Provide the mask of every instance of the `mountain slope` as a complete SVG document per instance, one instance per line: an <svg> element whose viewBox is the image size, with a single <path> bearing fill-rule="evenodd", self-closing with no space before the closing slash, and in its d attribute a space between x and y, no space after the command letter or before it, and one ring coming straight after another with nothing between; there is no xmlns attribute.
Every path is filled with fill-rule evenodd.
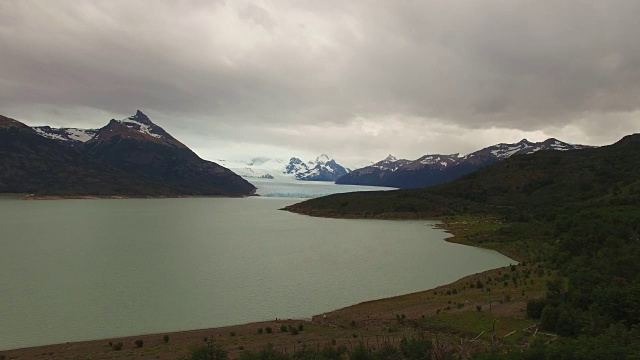
<svg viewBox="0 0 640 360"><path fill-rule="evenodd" d="M343 194L315 199L290 206L288 210L314 215L361 217L419 217L463 213L491 213L509 216L526 211L541 216L566 210L576 203L595 205L605 203L640 203L640 147L640 134L633 134L612 145L599 148L590 148L577 151L550 151L536 152L527 156L514 156L479 170L449 183L424 189L410 189L382 192Z"/></svg>
<svg viewBox="0 0 640 360"><path fill-rule="evenodd" d="M231 171L215 163L201 159L187 147L178 141L157 125L151 122L147 116L139 111L135 115L123 120L112 120L96 133L95 137L84 144L83 151L97 159L127 172L136 174L150 180L164 183L179 192L198 195L251 194L255 191L255 187Z"/></svg>
<svg viewBox="0 0 640 360"><path fill-rule="evenodd" d="M552 138L535 144L524 139L516 144L508 144L502 143L482 149L462 157L458 154L444 155L440 154L426 155L414 161L402 160L390 161L386 159L371 166L355 170L335 182L341 184L384 186L403 188L421 188L449 182L471 172L515 155L531 154L543 150L561 150L565 151L586 148L586 146L568 144Z"/></svg>
<svg viewBox="0 0 640 360"><path fill-rule="evenodd" d="M384 192L343 194L310 200L287 208L291 211L320 216L392 218L425 218L440 216L456 233L457 241L517 255L519 260L536 266L538 276L554 274L548 283L546 296L540 298L530 297L518 317L525 314L538 330L553 332L559 340L512 346L502 343L503 349L477 358L506 359L579 359L634 358L640 348L638 337L640 289L640 150L640 133L625 137L614 145L573 151L542 151L526 156L513 156L449 183L424 189L408 189ZM487 279L492 289L504 287L500 283L510 281L529 295L528 283L529 273L518 276L518 270L512 267L511 274L492 283Z"/></svg>
<svg viewBox="0 0 640 360"><path fill-rule="evenodd" d="M27 193L61 195L107 195L124 194L144 196L151 195L158 195L171 191L167 187L138 179L120 170L102 163L91 157L84 156L75 149L60 145L57 141L43 137L27 126L15 120L0 116L0 193Z"/></svg>
<svg viewBox="0 0 640 360"><path fill-rule="evenodd" d="M202 159L139 111L135 115L123 120L111 120L104 128L92 130L40 127L32 129L14 120L4 118L0 124L0 128L5 128L3 136L11 140L3 142L1 164L3 172L1 192L25 192L43 194L94 195L226 195L237 196L255 193L255 187L226 168Z"/></svg>

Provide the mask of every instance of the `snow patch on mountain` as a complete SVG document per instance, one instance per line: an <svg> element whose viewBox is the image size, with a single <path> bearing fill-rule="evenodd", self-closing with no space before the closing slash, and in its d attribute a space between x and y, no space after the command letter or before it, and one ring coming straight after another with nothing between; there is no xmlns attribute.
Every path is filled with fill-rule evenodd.
<svg viewBox="0 0 640 360"><path fill-rule="evenodd" d="M92 139L96 134L98 130L94 129L65 128L52 128L48 126L38 126L33 128L38 134L44 137L65 142L76 143L84 143Z"/></svg>
<svg viewBox="0 0 640 360"><path fill-rule="evenodd" d="M148 117L140 111L138 110L136 114L127 118L120 120L116 120L131 129L135 130L144 134L149 135L156 138L161 139L165 137L166 132L156 125L150 121Z"/></svg>

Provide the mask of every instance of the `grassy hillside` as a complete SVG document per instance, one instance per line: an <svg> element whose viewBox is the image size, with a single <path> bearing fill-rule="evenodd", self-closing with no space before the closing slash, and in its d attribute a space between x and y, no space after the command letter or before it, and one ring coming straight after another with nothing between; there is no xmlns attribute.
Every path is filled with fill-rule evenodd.
<svg viewBox="0 0 640 360"><path fill-rule="evenodd" d="M310 215L336 217L410 218L417 218L461 214L490 214L499 215L510 221L524 216L542 219L563 213L575 207L594 207L606 205L627 205L640 203L640 151L640 134L628 136L612 146L566 152L546 151L528 155L516 156L473 173L451 183L425 189L398 190L394 191L339 194L311 200L290 206L287 210Z"/></svg>
<svg viewBox="0 0 640 360"><path fill-rule="evenodd" d="M371 193L339 194L292 205L287 210L315 216L388 218L452 218L463 224L494 224L480 231L461 236L463 243L494 248L527 261L539 262L558 273L561 277L549 282L547 295L541 299L528 301L527 316L536 321L540 331L559 335L556 341L534 342L517 351L512 347L496 347L489 353L474 355L484 359L512 358L517 359L623 359L640 357L640 217L640 135L635 133L610 146L567 152L547 151L525 156L516 156L448 184L426 189L406 190Z"/></svg>

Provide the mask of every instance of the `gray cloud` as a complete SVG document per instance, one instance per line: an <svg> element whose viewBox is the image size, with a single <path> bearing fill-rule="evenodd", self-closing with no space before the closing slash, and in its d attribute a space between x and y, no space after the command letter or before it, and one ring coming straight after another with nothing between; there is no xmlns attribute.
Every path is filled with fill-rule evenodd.
<svg viewBox="0 0 640 360"><path fill-rule="evenodd" d="M197 1L44 1L17 0L0 2L0 108L27 121L100 126L106 113L116 117L139 109L149 112L167 130L177 132L183 142L196 144L209 158L229 147L214 145L237 143L311 153L325 151L377 159L390 151L410 158L429 152L466 152L499 141L517 141L521 137L555 137L574 142L604 144L638 130L640 107L640 51L634 35L640 32L640 3L634 0L590 1L474 1L450 0L417 2L405 1Z"/></svg>

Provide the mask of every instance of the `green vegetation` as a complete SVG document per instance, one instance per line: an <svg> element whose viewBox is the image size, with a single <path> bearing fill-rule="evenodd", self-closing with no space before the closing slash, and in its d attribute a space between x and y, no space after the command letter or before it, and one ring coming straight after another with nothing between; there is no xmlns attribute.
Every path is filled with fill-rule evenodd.
<svg viewBox="0 0 640 360"><path fill-rule="evenodd" d="M136 339L134 343L137 348L141 348L142 347L144 343L143 340L139 339Z"/></svg>
<svg viewBox="0 0 640 360"><path fill-rule="evenodd" d="M612 146L568 152L547 151L525 156L516 156L447 184L430 188L370 193L338 194L290 206L289 210L317 216L378 218L440 218L462 243L496 249L526 263L538 264L538 268L521 271L515 266L491 279L473 281L465 286L478 292L513 287L524 297L526 287L534 283L533 278L542 278L552 273L559 275L548 279L546 297L528 300L526 311L538 336L523 337L517 347L507 341L492 341L492 351L477 355L478 359L611 359L638 358L640 352L640 210L640 135L628 136ZM500 301L510 302L515 294L501 296ZM479 303L476 307L478 315L487 313ZM450 305L436 313L448 312L452 309Z"/></svg>
<svg viewBox="0 0 640 360"><path fill-rule="evenodd" d="M188 355L182 358L182 360L228 360L228 353L218 344L213 341L214 340L207 339L203 345L195 347L190 351Z"/></svg>
<svg viewBox="0 0 640 360"><path fill-rule="evenodd" d="M168 343L170 338L168 337L170 336L165 334L162 339L162 342L166 344L167 343Z"/></svg>
<svg viewBox="0 0 640 360"><path fill-rule="evenodd" d="M123 343L122 342L118 342L114 344L113 343L112 349L116 351L118 351L122 349L123 345Z"/></svg>
<svg viewBox="0 0 640 360"><path fill-rule="evenodd" d="M278 350L271 343L259 351L246 350L240 353L239 360L342 360L346 358L354 360L372 360L395 359L420 360L439 359L453 359L452 352L427 338L421 337L402 338L398 344L386 342L377 349L367 347L365 343L360 342L349 350L344 346L329 345L322 348L313 346L304 346L300 349L290 353ZM221 360L227 360L228 354L219 346L210 341L203 345L195 348L183 359L188 360L202 360L206 359Z"/></svg>

